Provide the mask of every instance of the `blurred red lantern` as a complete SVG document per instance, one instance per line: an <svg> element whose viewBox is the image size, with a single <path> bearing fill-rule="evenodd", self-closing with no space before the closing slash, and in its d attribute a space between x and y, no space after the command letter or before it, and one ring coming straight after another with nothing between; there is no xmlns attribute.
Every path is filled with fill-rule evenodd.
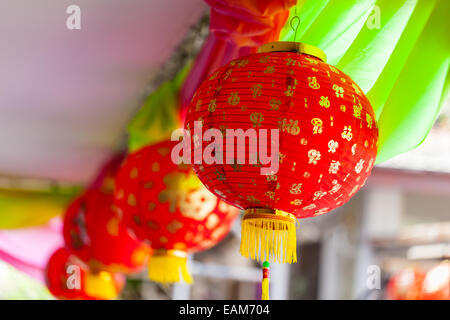
<svg viewBox="0 0 450 320"><path fill-rule="evenodd" d="M389 281L387 288L387 295L389 299L394 300L421 300L421 289L424 276L424 273L416 268L410 267L401 271L393 276Z"/></svg>
<svg viewBox="0 0 450 320"><path fill-rule="evenodd" d="M137 238L146 242L154 250L149 260L149 278L155 281L168 283L180 281L180 271L185 282L191 282L191 278L187 271L186 262L187 253L195 252L209 248L218 243L229 231L232 223L237 216L238 210L218 199L203 186L191 169L190 165L175 165L171 159L171 150L177 142L167 141L153 145L145 147L129 155L117 175L116 180L115 202L118 212L122 213L125 222L135 234Z"/></svg>
<svg viewBox="0 0 450 320"><path fill-rule="evenodd" d="M427 272L423 282L422 291L422 300L450 300L450 261L445 261L440 264Z"/></svg>
<svg viewBox="0 0 450 320"><path fill-rule="evenodd" d="M67 210L65 215L63 232L66 245L70 250L74 254L89 265L92 270L104 270L114 272L133 273L141 270L145 264L148 256L149 249L147 246L130 235L127 229L114 209L113 200L113 195L94 189L90 189L73 201Z"/></svg>
<svg viewBox="0 0 450 320"><path fill-rule="evenodd" d="M89 189L96 189L108 194L113 194L114 190L115 180L115 176L122 162L126 156L126 152L122 152L114 155L110 158L102 165L95 178L89 186Z"/></svg>
<svg viewBox="0 0 450 320"><path fill-rule="evenodd" d="M46 281L49 291L56 297L60 299L104 300L105 299L115 299L123 289L125 281L124 277L118 274L114 274L104 271L94 273L90 271L88 267L70 253L69 249L63 248L59 248L50 258L46 270Z"/></svg>
<svg viewBox="0 0 450 320"><path fill-rule="evenodd" d="M376 159L378 132L372 107L363 92L351 78L331 65L326 64L323 52L312 46L296 43L271 43L262 47L260 52L235 60L220 68L202 83L192 99L185 124L191 142L192 158L198 153L203 155L203 161L193 164L194 170L209 190L226 201L245 210L242 226L241 252L245 257L291 263L296 261L295 219L321 215L347 202L364 184ZM223 164L206 162L204 154L211 151L211 146L201 142L204 137L195 132L201 123L202 132L208 129L219 129L232 142L223 144ZM246 140L236 141L240 129L249 136L248 149ZM279 164L263 173L260 168L268 167L275 162ZM267 150L263 150L261 143L268 143ZM267 136L263 135L261 129L267 129ZM276 147L275 140L279 141L279 153ZM252 135L251 129L255 129L256 133ZM266 154L270 159L263 159Z"/></svg>

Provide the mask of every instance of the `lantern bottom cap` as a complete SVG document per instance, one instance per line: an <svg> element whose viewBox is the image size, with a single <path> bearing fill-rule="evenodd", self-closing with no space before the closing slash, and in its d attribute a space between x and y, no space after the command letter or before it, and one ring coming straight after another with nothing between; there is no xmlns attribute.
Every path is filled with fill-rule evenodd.
<svg viewBox="0 0 450 320"><path fill-rule="evenodd" d="M158 250L149 258L148 269L148 276L150 280L161 283L176 283L182 280L187 283L192 283L192 278L187 267L187 256L186 252L178 250Z"/></svg>
<svg viewBox="0 0 450 320"><path fill-rule="evenodd" d="M297 262L296 244L296 220L294 215L282 211L263 208L252 208L245 211L242 221L241 236L240 253L245 257L260 261L266 260L281 263L293 263Z"/></svg>

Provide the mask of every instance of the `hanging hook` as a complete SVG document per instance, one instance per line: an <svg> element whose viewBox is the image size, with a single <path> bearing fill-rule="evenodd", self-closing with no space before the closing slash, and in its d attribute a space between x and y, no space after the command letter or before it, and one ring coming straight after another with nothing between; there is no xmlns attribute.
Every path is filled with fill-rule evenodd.
<svg viewBox="0 0 450 320"><path fill-rule="evenodd" d="M296 9L295 7L294 15L295 13L294 17L291 18L290 22L290 26L291 28L294 32L294 42L296 42L297 36L297 32L300 25L300 22L301 20L297 14ZM294 21L297 21L297 23L295 27L294 28L294 24L293 26Z"/></svg>

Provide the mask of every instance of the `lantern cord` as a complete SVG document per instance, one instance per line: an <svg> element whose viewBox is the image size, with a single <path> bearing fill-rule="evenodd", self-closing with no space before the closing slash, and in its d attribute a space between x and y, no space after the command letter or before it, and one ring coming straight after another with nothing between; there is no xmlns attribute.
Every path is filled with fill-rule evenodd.
<svg viewBox="0 0 450 320"><path fill-rule="evenodd" d="M262 291L261 300L270 300L269 295L269 287L270 269L270 265L268 261L264 261L262 270L263 272L262 287Z"/></svg>
<svg viewBox="0 0 450 320"><path fill-rule="evenodd" d="M300 25L300 21L301 21L298 15L297 14L296 7L294 13L295 14L294 17L291 18L290 22L290 26L291 28L294 32L294 42L296 42L297 36L297 32ZM297 21L297 23L295 27L294 26L294 21Z"/></svg>

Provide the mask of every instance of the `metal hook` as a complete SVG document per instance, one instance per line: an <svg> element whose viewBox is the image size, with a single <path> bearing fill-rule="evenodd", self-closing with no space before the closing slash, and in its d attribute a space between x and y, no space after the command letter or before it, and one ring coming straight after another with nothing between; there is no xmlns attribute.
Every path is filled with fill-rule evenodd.
<svg viewBox="0 0 450 320"><path fill-rule="evenodd" d="M297 16L296 7L294 12L295 16L291 18L290 22L290 26L293 31L294 31L294 42L296 41L298 28L299 28L301 19ZM293 23L293 22L297 20L298 21L296 26L294 28Z"/></svg>

